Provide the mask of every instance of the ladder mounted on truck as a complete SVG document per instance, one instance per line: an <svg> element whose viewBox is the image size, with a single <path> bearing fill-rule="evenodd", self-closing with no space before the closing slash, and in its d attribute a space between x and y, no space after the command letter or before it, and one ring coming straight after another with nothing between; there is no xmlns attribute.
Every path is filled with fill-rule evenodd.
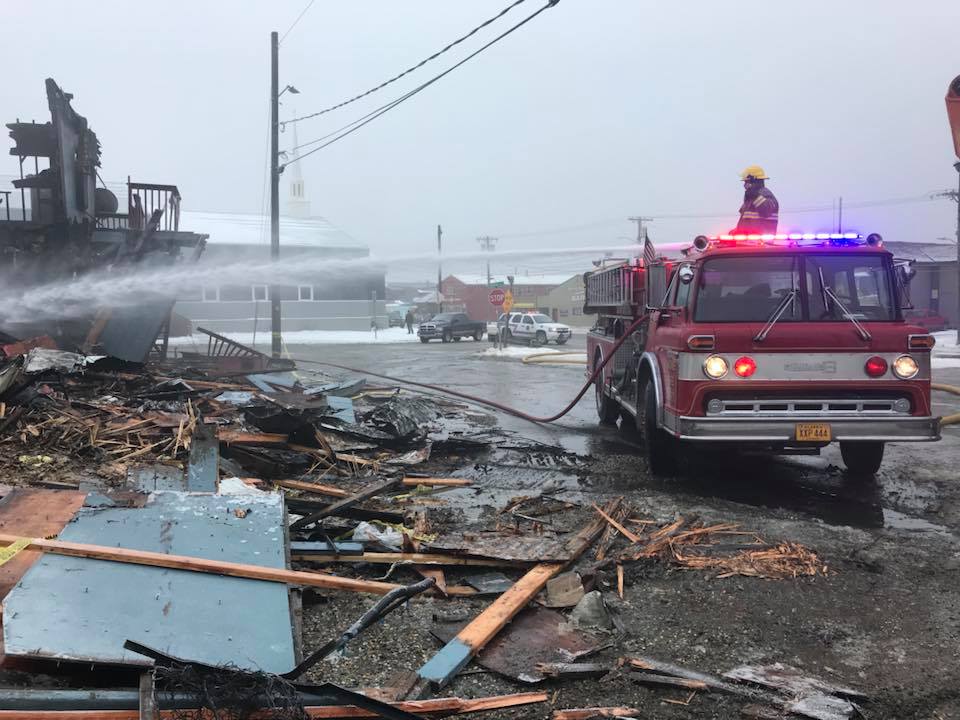
<svg viewBox="0 0 960 720"><path fill-rule="evenodd" d="M584 314L615 314L627 316L634 315L635 311L644 307L646 295L645 290L645 269L639 262L638 258L627 260L619 260L614 264L601 267L597 270L585 273L584 277L585 297Z"/></svg>

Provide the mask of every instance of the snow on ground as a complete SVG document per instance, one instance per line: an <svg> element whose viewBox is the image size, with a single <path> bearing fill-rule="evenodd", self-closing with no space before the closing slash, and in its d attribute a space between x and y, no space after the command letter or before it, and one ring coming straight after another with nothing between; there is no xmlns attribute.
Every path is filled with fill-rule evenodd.
<svg viewBox="0 0 960 720"><path fill-rule="evenodd" d="M379 329L375 335L373 331L295 331L283 333L283 340L286 345L373 344L389 344L419 341L417 334L408 334L405 328ZM205 335L170 337L170 344L177 346L195 346L206 347L208 339ZM234 341L251 347L254 343L253 333L221 333ZM269 342L270 336L268 329L256 335L257 341L261 343Z"/></svg>
<svg viewBox="0 0 960 720"><path fill-rule="evenodd" d="M960 346L957 345L957 330L946 330L932 333L936 340L936 343L933 352L933 356L945 356L960 357Z"/></svg>
<svg viewBox="0 0 960 720"><path fill-rule="evenodd" d="M486 358L518 358L522 359L530 355L536 354L549 353L553 354L561 351L544 347L537 347L509 345L501 349L491 347L479 353L480 356Z"/></svg>
<svg viewBox="0 0 960 720"><path fill-rule="evenodd" d="M957 345L957 333L954 329L931 333L937 340L932 352L931 365L932 369L960 368L960 346Z"/></svg>
<svg viewBox="0 0 960 720"><path fill-rule="evenodd" d="M960 368L960 357L935 357L937 356L931 358L931 366L933 369Z"/></svg>

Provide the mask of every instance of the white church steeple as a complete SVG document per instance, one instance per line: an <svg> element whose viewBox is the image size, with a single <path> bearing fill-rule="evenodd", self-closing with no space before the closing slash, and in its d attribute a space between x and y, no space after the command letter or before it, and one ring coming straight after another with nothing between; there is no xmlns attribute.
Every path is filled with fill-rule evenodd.
<svg viewBox="0 0 960 720"><path fill-rule="evenodd" d="M305 186L299 162L294 162L286 167L284 173L288 181L288 194L286 202L286 216L296 218L305 218L310 217L310 204L305 192ZM297 124L293 123L292 141L288 155L291 159L296 157L297 151L293 149L298 146Z"/></svg>

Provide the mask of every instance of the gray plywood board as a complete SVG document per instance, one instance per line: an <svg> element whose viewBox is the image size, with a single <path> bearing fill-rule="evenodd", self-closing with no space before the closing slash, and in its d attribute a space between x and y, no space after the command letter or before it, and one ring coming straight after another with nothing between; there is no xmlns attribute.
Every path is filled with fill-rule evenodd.
<svg viewBox="0 0 960 720"><path fill-rule="evenodd" d="M37 561L6 598L3 609L4 642L6 655L79 661L147 665L147 659L122 648L128 638L171 655L214 665L232 663L240 667L278 673L290 670L295 662L287 587L283 584L193 572L47 554ZM83 508L58 536L62 540L168 553L281 568L285 566L282 498L276 493L233 495L197 495L175 492L154 493L144 508ZM249 510L242 519L233 511L237 509Z"/></svg>
<svg viewBox="0 0 960 720"><path fill-rule="evenodd" d="M211 426L201 424L193 434L186 476L186 490L193 492L216 492L219 478L219 442L217 438L215 429Z"/></svg>

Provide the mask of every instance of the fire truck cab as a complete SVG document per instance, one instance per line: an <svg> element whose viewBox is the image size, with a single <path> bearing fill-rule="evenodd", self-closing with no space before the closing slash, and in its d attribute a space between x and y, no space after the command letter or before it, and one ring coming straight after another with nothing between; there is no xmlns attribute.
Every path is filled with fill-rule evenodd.
<svg viewBox="0 0 960 720"><path fill-rule="evenodd" d="M838 441L844 463L852 475L874 474L882 462L885 443L933 441L940 439L939 418L932 415L930 391L930 352L935 340L921 327L906 323L902 313L911 271L884 249L880 235L791 233L779 235L698 236L681 260L658 259L647 268L641 258L610 262L585 275L585 313L597 313L598 321L588 335L588 371L590 375L612 353L614 357L595 378L596 406L602 422L634 422L644 442L650 468L655 474L674 474L678 456L699 444L749 446L781 452L818 454L821 447Z"/></svg>

